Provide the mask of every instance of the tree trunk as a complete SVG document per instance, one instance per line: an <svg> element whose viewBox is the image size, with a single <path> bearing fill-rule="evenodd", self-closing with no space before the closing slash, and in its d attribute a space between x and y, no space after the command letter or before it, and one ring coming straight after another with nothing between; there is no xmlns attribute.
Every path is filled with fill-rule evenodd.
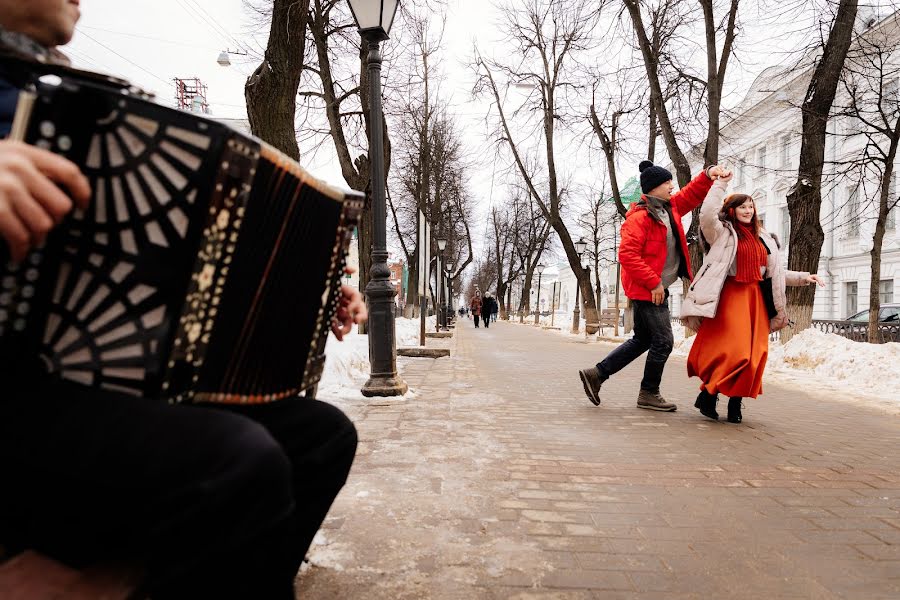
<svg viewBox="0 0 900 600"><path fill-rule="evenodd" d="M788 268L792 270L817 272L824 235L820 222L822 174L823 170L827 120L834 100L839 79L852 38L858 0L841 0L822 56L815 69L809 84L803 105L802 134L798 179L788 194L787 201L791 223L790 244ZM785 328L781 333L781 342L787 342L793 334L809 327L811 323L816 286L800 286L787 288L787 311L795 324L794 328Z"/></svg>
<svg viewBox="0 0 900 600"><path fill-rule="evenodd" d="M245 85L245 95L248 116L252 134L275 147L296 161L300 159L295 130L296 99L303 65L309 0L274 0L270 31L263 61L250 76Z"/></svg>
<svg viewBox="0 0 900 600"><path fill-rule="evenodd" d="M600 318L599 317L599 304L594 295L590 278L589 271L586 269L584 280L579 277L578 282L583 304L581 308L583 317L585 324L585 333L592 335L596 333L599 329Z"/></svg>
<svg viewBox="0 0 900 600"><path fill-rule="evenodd" d="M659 79L659 61L652 48L645 29L643 23L638 0L623 0L629 13L643 58L651 95L651 102L658 120L667 151L676 171L676 177L680 187L686 186L691 179L691 172L687 159L679 147L665 104Z"/></svg>
<svg viewBox="0 0 900 600"><path fill-rule="evenodd" d="M706 142L704 150L704 168L718 164L720 120L722 88L734 38L738 0L731 0L728 22L725 33L721 60L717 57L716 36L717 26L714 16L714 8L712 0L700 0L704 17L707 69L708 125ZM689 258L692 272L697 273L702 266L704 254L700 239L700 206L692 211L692 220L686 235L689 248ZM685 328L685 337L693 336L695 332L689 328ZM688 291L685 284L684 295Z"/></svg>
<svg viewBox="0 0 900 600"><path fill-rule="evenodd" d="M869 307L868 342L873 343L879 343L883 341L879 329L880 295L881 264L883 243L889 203L894 199L889 199L890 183L894 169L894 163L900 138L900 119L895 126L886 158L884 171L882 175L879 198L879 208L873 240L873 246L870 252L871 260L871 277Z"/></svg>

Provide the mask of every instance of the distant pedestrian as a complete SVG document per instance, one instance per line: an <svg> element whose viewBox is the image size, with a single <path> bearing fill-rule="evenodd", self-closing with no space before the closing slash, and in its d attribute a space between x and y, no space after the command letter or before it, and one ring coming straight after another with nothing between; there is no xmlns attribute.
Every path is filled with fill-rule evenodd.
<svg viewBox="0 0 900 600"><path fill-rule="evenodd" d="M486 293L482 307L482 314L486 329L489 326L491 321L495 320L495 316L497 312L498 306L497 302L490 293Z"/></svg>
<svg viewBox="0 0 900 600"><path fill-rule="evenodd" d="M673 195L672 173L648 161L642 161L639 166L642 195L640 200L632 205L621 228L619 252L624 290L632 303L634 316L634 335L614 350L597 365L578 371L586 394L594 406L601 403L599 392L604 381L649 350L637 402L638 408L661 411L676 411L677 405L662 398L659 387L666 362L673 347L673 336L667 300L669 286L680 278L691 278L689 255L681 218L703 201L715 178L727 175L728 171L718 166L710 167L696 177L677 193Z"/></svg>
<svg viewBox="0 0 900 600"><path fill-rule="evenodd" d="M687 365L688 376L699 376L702 382L695 405L705 417L718 420L716 405L720 391L729 397L727 421L734 423L742 422L742 398L756 398L762 391L762 379L767 359L769 334L790 324L786 312L786 285L801 286L822 282L817 275L783 269L780 245L776 237L764 229L758 218L752 196L738 193L725 196L729 175L716 181L707 195L700 212L700 227L707 250L702 267L684 299L681 315L686 325L698 332L689 354Z"/></svg>
<svg viewBox="0 0 900 600"><path fill-rule="evenodd" d="M470 309L474 320L475 328L479 328L479 322L481 314L482 308L482 300L480 292L476 292L472 298L470 302Z"/></svg>

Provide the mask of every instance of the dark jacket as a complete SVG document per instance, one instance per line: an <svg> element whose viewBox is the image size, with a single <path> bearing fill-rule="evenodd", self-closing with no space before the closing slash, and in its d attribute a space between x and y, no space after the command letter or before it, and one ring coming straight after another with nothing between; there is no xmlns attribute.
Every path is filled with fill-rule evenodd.
<svg viewBox="0 0 900 600"><path fill-rule="evenodd" d="M492 297L486 297L483 302L482 312L486 316L492 315L498 312L498 304L496 300Z"/></svg>

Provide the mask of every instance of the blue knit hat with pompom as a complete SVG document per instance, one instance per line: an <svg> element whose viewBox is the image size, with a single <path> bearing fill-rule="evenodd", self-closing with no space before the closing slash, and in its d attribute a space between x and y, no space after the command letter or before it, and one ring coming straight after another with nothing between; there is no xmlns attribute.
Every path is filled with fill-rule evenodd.
<svg viewBox="0 0 900 600"><path fill-rule="evenodd" d="M671 172L664 168L655 165L649 160L640 161L639 167L640 175L640 182L642 193L647 193L664 183L673 179Z"/></svg>

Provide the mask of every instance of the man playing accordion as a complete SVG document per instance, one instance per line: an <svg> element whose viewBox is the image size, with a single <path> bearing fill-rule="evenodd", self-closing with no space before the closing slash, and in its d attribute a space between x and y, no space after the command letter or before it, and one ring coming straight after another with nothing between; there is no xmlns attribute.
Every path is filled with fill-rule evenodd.
<svg viewBox="0 0 900 600"><path fill-rule="evenodd" d="M293 580L315 534L349 473L358 442L354 426L341 411L324 402L296 397L263 404L233 405L176 404L88 387L47 376L27 362L0 365L0 470L4 475L4 493L0 495L0 543L9 548L33 548L75 566L111 558L132 558L146 568L146 590L154 598L293 598ZM91 193L88 181L73 163L46 150L4 139L0 143L0 233L14 262L23 259L74 207L87 208ZM48 63L65 60L55 48L70 41L79 15L79 0L0 0L0 45L5 53ZM339 338L367 316L360 294L345 287L333 329ZM9 134L19 86L3 61L0 65L0 137Z"/></svg>

